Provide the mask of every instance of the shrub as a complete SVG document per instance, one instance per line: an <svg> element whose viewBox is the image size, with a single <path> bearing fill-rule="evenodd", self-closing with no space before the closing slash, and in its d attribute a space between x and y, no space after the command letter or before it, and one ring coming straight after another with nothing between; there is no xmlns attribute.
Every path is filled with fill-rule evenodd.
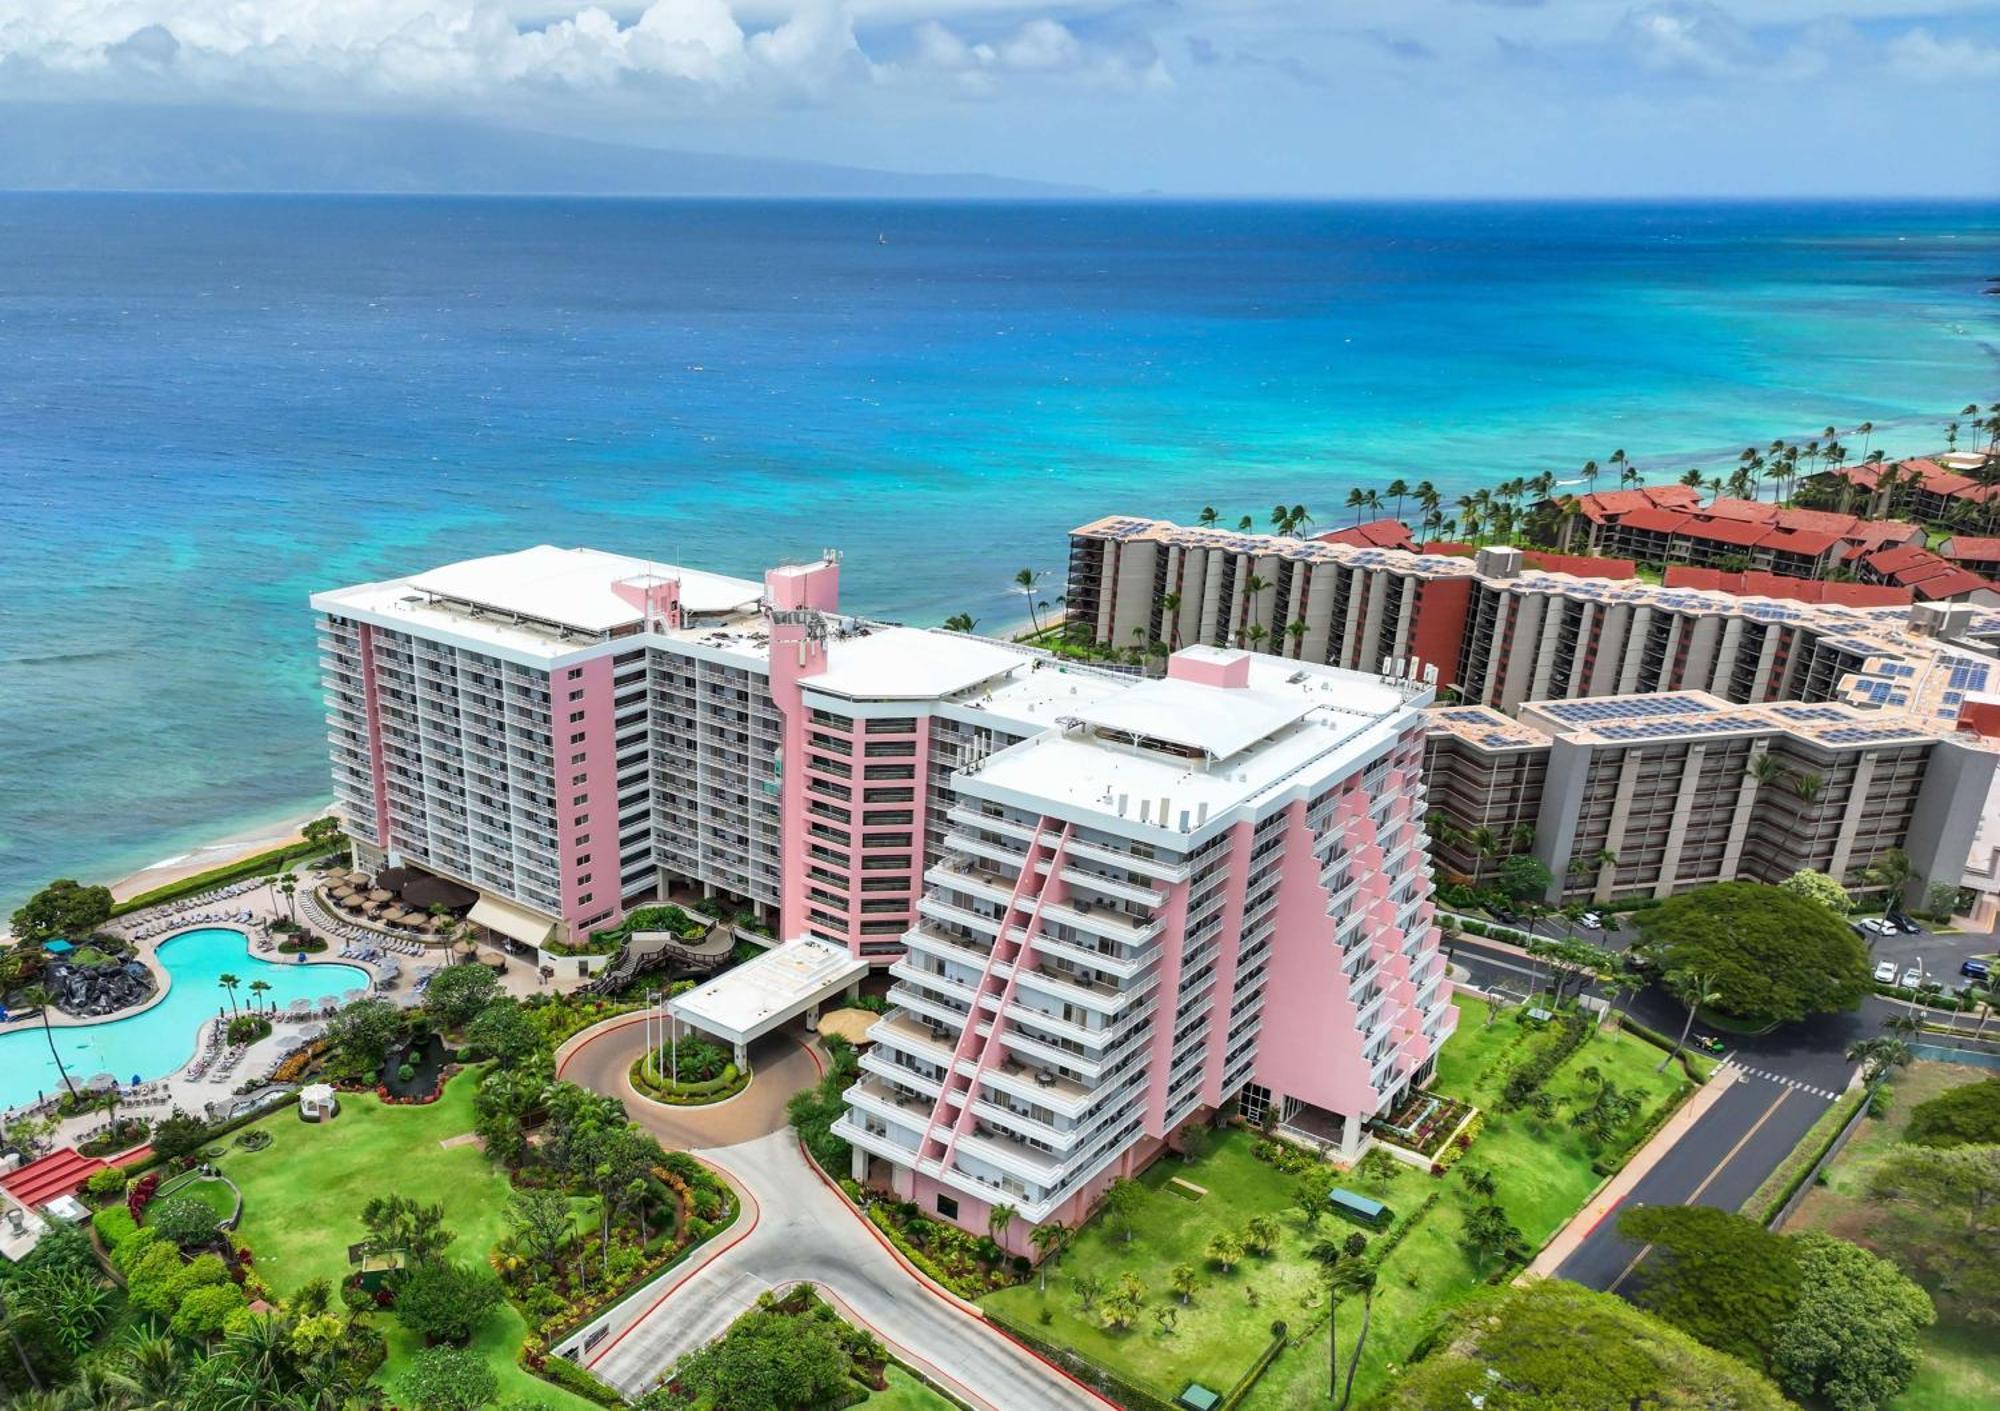
<svg viewBox="0 0 2000 1411"><path fill-rule="evenodd" d="M124 1195L128 1177L124 1171L117 1167L107 1167L92 1174L86 1183L86 1190L94 1199L107 1200Z"/></svg>
<svg viewBox="0 0 2000 1411"><path fill-rule="evenodd" d="M503 1296L498 1280L486 1270L452 1262L422 1264L408 1274L397 1292L395 1308L397 1320L430 1343L463 1343L469 1340Z"/></svg>
<svg viewBox="0 0 2000 1411"><path fill-rule="evenodd" d="M163 1159L170 1161L195 1154L207 1144L210 1134L209 1126L200 1119L177 1109L155 1125L152 1137L154 1152Z"/></svg>
<svg viewBox="0 0 2000 1411"><path fill-rule="evenodd" d="M478 1355L456 1348L430 1348L416 1354L409 1369L396 1384L397 1393L416 1411L476 1411L491 1401L497 1388L497 1378Z"/></svg>
<svg viewBox="0 0 2000 1411"><path fill-rule="evenodd" d="M139 1231L139 1227L128 1209L122 1204L108 1205L93 1214L92 1225L107 1250L113 1254L115 1263L116 1251L128 1240ZM153 1239L158 1238L156 1231Z"/></svg>
<svg viewBox="0 0 2000 1411"><path fill-rule="evenodd" d="M1904 1139L1914 1144L1933 1147L2000 1144L2000 1076L1954 1087L1920 1104L1912 1112Z"/></svg>
<svg viewBox="0 0 2000 1411"><path fill-rule="evenodd" d="M1577 1009L1562 1014L1554 1040L1540 1044L1508 1075L1498 1106L1503 1110L1513 1110L1525 1104L1588 1039L1593 1031L1592 1019Z"/></svg>
<svg viewBox="0 0 2000 1411"><path fill-rule="evenodd" d="M188 1291L181 1300L170 1321L170 1332L184 1338L211 1338L221 1334L229 1317L247 1306L247 1299L242 1289L233 1283L225 1281L220 1283L208 1283Z"/></svg>

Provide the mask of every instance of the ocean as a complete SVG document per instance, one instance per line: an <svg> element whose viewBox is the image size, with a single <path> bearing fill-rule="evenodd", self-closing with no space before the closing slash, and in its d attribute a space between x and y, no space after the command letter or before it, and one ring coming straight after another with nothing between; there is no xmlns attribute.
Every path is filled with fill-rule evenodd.
<svg viewBox="0 0 2000 1411"><path fill-rule="evenodd" d="M1031 566L1059 593L1069 527L1111 511L1189 519L1206 503L1231 517L1304 502L1322 527L1347 523L1347 490L1428 477L1450 495L1625 450L1654 484L1753 444L1871 421L1891 454L1935 449L1959 406L2000 399L2000 301L1980 291L2000 270L2000 205L786 203L495 199L0 195L0 908L56 874L106 880L220 835L298 813L327 796L308 592L533 543L589 544L753 576L769 563L839 547L851 607L920 624L963 610L995 628L1023 615L1009 580Z"/></svg>

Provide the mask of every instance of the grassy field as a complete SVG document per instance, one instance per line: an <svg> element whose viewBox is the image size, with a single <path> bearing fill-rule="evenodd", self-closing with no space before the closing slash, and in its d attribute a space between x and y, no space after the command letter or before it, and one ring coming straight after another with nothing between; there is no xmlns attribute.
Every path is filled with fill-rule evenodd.
<svg viewBox="0 0 2000 1411"><path fill-rule="evenodd" d="M1783 1229L1788 1234L1816 1228L1871 1248L1870 1232L1878 1217L1865 1195L1877 1167L1901 1139L1913 1110L1924 1101L1951 1088L1990 1077L1990 1071L1970 1065L1918 1062L1895 1074L1887 1112L1881 1119L1866 1119ZM2000 1404L2000 1359L1993 1356L1991 1330L1976 1330L1950 1317L1950 1308L1942 1308L1940 1322L1922 1334L1923 1358L1916 1381L1892 1403L1893 1411L1983 1411Z"/></svg>
<svg viewBox="0 0 2000 1411"><path fill-rule="evenodd" d="M244 1192L244 1213L239 1232L254 1252L258 1270L277 1292L285 1295L316 1276L338 1282L350 1272L346 1248L363 1237L360 1211L371 1197L396 1193L444 1205L446 1227L456 1232L447 1257L481 1265L504 1230L511 1185L474 1144L443 1145L472 1131L476 1079L468 1073L451 1082L438 1102L422 1106L387 1106L371 1094L342 1094L340 1115L321 1125L302 1122L291 1109L274 1113L262 1124L274 1140L261 1152L233 1149L216 1163ZM474 1343L500 1380L499 1399L538 1399L561 1411L579 1411L592 1405L523 1371L514 1360L528 1329L517 1310L504 1302ZM421 1344L390 1317L380 1320L391 1351L382 1379L391 1384Z"/></svg>
<svg viewBox="0 0 2000 1411"><path fill-rule="evenodd" d="M1307 1252L1321 1234L1341 1239L1355 1227L1329 1217L1310 1230L1295 1205L1297 1181L1250 1154L1256 1134L1236 1129L1192 1166L1164 1158L1141 1178L1150 1195L1134 1217L1131 1241L1101 1218L1084 1227L1051 1275L1046 1296L1032 1283L987 1296L984 1305L1040 1337L1069 1346L1170 1402L1191 1381L1227 1390L1270 1341L1272 1321L1283 1318L1295 1332L1324 1319L1324 1294ZM1427 1332L1440 1309L1476 1285L1481 1275L1459 1244L1466 1214L1475 1203L1456 1171L1441 1180L1395 1165L1378 1176L1345 1175L1340 1184L1383 1200L1399 1218L1416 1213L1433 1192L1441 1196L1383 1263L1374 1301L1369 1342L1354 1389L1363 1402ZM1490 1113L1466 1161L1496 1175L1500 1201L1531 1247L1540 1245L1578 1209L1601 1180L1591 1171L1592 1151L1561 1115L1550 1121ZM1441 1056L1435 1090L1488 1107L1509 1068L1548 1032L1523 1028L1508 1013L1488 1028L1484 1002L1460 998L1461 1027ZM1649 1113L1677 1093L1685 1079L1651 1072L1661 1052L1629 1036L1599 1033L1561 1068L1546 1088L1560 1100L1580 1091L1579 1070L1594 1064L1622 1089L1642 1095ZM1252 1411L1325 1405L1329 1337L1323 1327L1279 1356L1244 1405ZM1110 1330L1081 1308L1071 1277L1088 1268L1112 1286L1128 1271L1148 1286L1147 1309L1127 1331ZM1206 1261L1202 1250L1217 1231L1239 1232L1258 1213L1275 1218L1282 1233L1271 1257L1249 1256L1230 1273ZM1201 1285L1185 1307L1171 1292L1170 1270L1182 1262L1198 1269ZM1359 1324L1359 1305L1351 1300L1340 1307L1343 1357ZM1208 1196L1192 1202L1165 1188L1176 1175L1207 1188ZM1155 1310L1173 1307L1174 1329L1161 1329Z"/></svg>
<svg viewBox="0 0 2000 1411"><path fill-rule="evenodd" d="M887 1389L873 1394L860 1404L867 1411L956 1411L955 1403L940 1395L923 1382L898 1366L891 1366L886 1370Z"/></svg>

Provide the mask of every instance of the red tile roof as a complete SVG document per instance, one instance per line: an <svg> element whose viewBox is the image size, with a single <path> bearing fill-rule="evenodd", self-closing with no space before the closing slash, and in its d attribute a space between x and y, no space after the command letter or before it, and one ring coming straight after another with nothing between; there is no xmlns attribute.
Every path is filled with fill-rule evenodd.
<svg viewBox="0 0 2000 1411"><path fill-rule="evenodd" d="M1923 563L1941 561L1926 549L1912 545L1900 545L1875 552L1867 558L1868 566L1877 572L1891 573Z"/></svg>
<svg viewBox="0 0 2000 1411"><path fill-rule="evenodd" d="M1523 555L1524 564L1532 569L1581 577L1593 577L1622 580L1636 577L1637 567L1635 562L1627 559L1579 555L1569 555L1537 550L1526 550Z"/></svg>
<svg viewBox="0 0 2000 1411"><path fill-rule="evenodd" d="M1980 590L1995 590L1995 584L1975 574L1955 568L1947 572L1910 585L1918 597L1935 601L1954 598Z"/></svg>
<svg viewBox="0 0 2000 1411"><path fill-rule="evenodd" d="M1817 558L1844 541L1837 533L1780 527L1767 529L1755 543L1758 548L1803 555Z"/></svg>
<svg viewBox="0 0 2000 1411"><path fill-rule="evenodd" d="M1664 508L1646 506L1637 508L1625 513L1617 522L1618 526L1659 533L1674 533L1692 518L1684 512Z"/></svg>
<svg viewBox="0 0 2000 1411"><path fill-rule="evenodd" d="M1982 564L2000 563L2000 538L1954 535L1939 546L1942 556L1961 564L1977 563Z"/></svg>
<svg viewBox="0 0 2000 1411"><path fill-rule="evenodd" d="M1693 509L1699 502L1699 493L1691 487L1678 485L1604 491L1577 497L1578 509L1591 522L1599 524L1614 522L1633 511L1651 508Z"/></svg>
<svg viewBox="0 0 2000 1411"><path fill-rule="evenodd" d="M1912 602L1913 594L1909 588L1891 584L1841 583L1802 579L1756 571L1736 573L1676 564L1665 569L1664 585L1669 588L1686 588L1815 603L1823 602L1856 607L1902 605Z"/></svg>
<svg viewBox="0 0 2000 1411"><path fill-rule="evenodd" d="M1674 532L1681 536L1742 547L1756 546L1772 532L1765 524L1726 520L1703 521L1695 517L1690 517Z"/></svg>
<svg viewBox="0 0 2000 1411"><path fill-rule="evenodd" d="M1407 526L1401 521L1392 517L1385 518L1315 536L1318 541L1358 547L1373 547L1415 551L1416 546Z"/></svg>
<svg viewBox="0 0 2000 1411"><path fill-rule="evenodd" d="M1775 522L1782 511L1779 506L1765 502L1726 497L1718 497L1706 505L1701 506L1698 512L1701 516L1744 522Z"/></svg>

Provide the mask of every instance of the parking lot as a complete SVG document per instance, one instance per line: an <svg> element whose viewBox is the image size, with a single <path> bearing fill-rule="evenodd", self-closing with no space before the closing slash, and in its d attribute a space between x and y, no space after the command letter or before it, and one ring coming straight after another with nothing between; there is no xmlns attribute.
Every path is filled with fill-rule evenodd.
<svg viewBox="0 0 2000 1411"><path fill-rule="evenodd" d="M1991 933L1935 933L1926 928L1918 934L1880 935L1864 931L1862 939L1869 946L1873 962L1889 961L1896 965L1899 979L1911 967L1921 965L1927 979L1953 989L1968 982L1959 970L1963 961L1974 956L1992 956L2000 938Z"/></svg>

